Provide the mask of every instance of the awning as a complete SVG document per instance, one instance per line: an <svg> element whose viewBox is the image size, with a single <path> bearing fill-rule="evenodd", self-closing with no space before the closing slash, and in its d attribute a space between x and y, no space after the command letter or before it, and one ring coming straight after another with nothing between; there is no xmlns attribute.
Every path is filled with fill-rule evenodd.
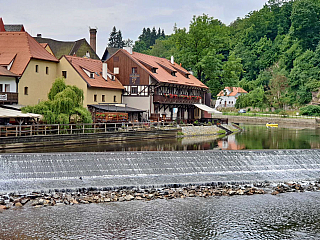
<svg viewBox="0 0 320 240"><path fill-rule="evenodd" d="M216 114L222 114L222 112L220 112L215 109L203 104L195 104L193 105L200 109L207 112L213 114L211 113Z"/></svg>
<svg viewBox="0 0 320 240"><path fill-rule="evenodd" d="M110 105L106 104L107 105L102 104L100 105L89 105L87 106L91 107L101 110L99 111L114 112L118 112L135 113L142 113L147 111L145 110L143 110L125 106Z"/></svg>
<svg viewBox="0 0 320 240"><path fill-rule="evenodd" d="M40 118L43 116L39 114L29 113L22 113L21 111L17 110L2 108L0 108L0 118Z"/></svg>

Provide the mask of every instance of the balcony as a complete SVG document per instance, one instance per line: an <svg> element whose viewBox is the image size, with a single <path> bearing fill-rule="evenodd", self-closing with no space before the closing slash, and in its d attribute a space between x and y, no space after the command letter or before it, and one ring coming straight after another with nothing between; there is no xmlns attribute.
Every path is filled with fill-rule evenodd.
<svg viewBox="0 0 320 240"><path fill-rule="evenodd" d="M154 95L153 103L168 104L183 104L190 105L198 103L200 103L201 98L198 96L185 96L181 97L180 95L165 95L167 96L161 95Z"/></svg>
<svg viewBox="0 0 320 240"><path fill-rule="evenodd" d="M0 104L17 104L18 102L18 93L6 92L0 92Z"/></svg>

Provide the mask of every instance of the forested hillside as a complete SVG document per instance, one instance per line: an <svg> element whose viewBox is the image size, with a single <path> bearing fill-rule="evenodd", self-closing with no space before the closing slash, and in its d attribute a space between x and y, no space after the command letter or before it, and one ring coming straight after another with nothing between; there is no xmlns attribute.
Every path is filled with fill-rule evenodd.
<svg viewBox="0 0 320 240"><path fill-rule="evenodd" d="M251 12L242 19L238 18L228 26L216 19L207 15L193 17L188 30L174 26L174 34L156 39L155 44L148 49L135 49L147 54L168 58L173 54L176 62L181 63L187 69L194 72L194 75L208 86L214 96L226 86L239 86L247 90L249 94L239 98L237 102L237 107L245 107L250 106L264 108L271 106L279 108L286 106L299 107L309 103L312 99L312 91L317 91L320 86L320 0L295 0L291 1L279 0L270 0L261 10ZM139 46L139 39L135 46Z"/></svg>

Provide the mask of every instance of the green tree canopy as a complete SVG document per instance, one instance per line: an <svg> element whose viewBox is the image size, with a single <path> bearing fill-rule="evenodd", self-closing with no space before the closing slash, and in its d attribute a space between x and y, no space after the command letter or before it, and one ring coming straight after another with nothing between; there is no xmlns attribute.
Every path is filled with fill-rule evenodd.
<svg viewBox="0 0 320 240"><path fill-rule="evenodd" d="M48 101L44 101L34 106L27 106L21 109L24 112L30 112L40 114L44 117L43 121L50 124L58 123L63 124L68 124L72 118L76 122L92 123L91 113L86 109L82 106L83 102L84 95L82 90L75 86L66 85L63 78L57 78L53 84L48 94Z"/></svg>

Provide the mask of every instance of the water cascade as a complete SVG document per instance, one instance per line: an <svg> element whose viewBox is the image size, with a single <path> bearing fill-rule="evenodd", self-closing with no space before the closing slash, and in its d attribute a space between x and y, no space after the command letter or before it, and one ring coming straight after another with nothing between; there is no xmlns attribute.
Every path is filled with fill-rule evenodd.
<svg viewBox="0 0 320 240"><path fill-rule="evenodd" d="M244 182L275 181L289 181L312 180L320 177L320 150L269 150L265 151L213 151L149 152L117 152L95 153L23 154L4 154L0 156L0 192L20 192L45 191L57 189L70 189L94 187L140 187L161 186L173 184L188 184Z"/></svg>

